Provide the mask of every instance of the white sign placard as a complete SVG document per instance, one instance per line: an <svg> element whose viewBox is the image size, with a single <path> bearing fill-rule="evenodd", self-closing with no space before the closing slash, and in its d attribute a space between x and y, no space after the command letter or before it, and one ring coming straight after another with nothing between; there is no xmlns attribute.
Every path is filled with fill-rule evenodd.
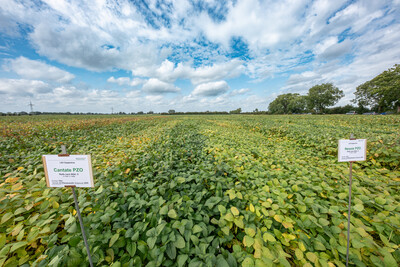
<svg viewBox="0 0 400 267"><path fill-rule="evenodd" d="M91 157L90 155L71 155L67 156L49 155L43 155L42 158L44 165L44 167L47 185L49 187L63 187L67 186L84 187L94 187L92 170Z"/></svg>
<svg viewBox="0 0 400 267"><path fill-rule="evenodd" d="M339 140L338 157L338 161L340 162L361 161L365 161L366 159L366 146L367 140L365 139L356 139L354 140Z"/></svg>

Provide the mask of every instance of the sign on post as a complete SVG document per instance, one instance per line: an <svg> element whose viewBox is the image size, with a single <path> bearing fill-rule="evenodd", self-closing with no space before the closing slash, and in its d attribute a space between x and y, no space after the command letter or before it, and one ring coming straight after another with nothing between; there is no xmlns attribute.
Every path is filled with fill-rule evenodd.
<svg viewBox="0 0 400 267"><path fill-rule="evenodd" d="M366 139L355 139L352 133L349 140L339 140L338 153L338 162L349 162L349 194L348 211L347 220L348 218L347 231L347 242L346 263L346 267L348 266L349 262L350 233L350 228L351 206L352 180L352 166L353 162L360 161L366 161L366 143L367 143Z"/></svg>
<svg viewBox="0 0 400 267"><path fill-rule="evenodd" d="M79 221L83 238L88 255L89 265L93 267L93 263L91 258L90 251L85 232L83 222L79 208L79 205L75 190L75 187L94 187L91 159L91 155L71 155L67 154L65 145L61 145L63 154L55 155L43 155L42 158L44 166L46 181L48 187L71 187L72 192Z"/></svg>
<svg viewBox="0 0 400 267"><path fill-rule="evenodd" d="M91 155L43 155L42 158L43 159L46 181L48 187L67 187L71 186L80 187L94 187L92 170L91 159Z"/></svg>
<svg viewBox="0 0 400 267"><path fill-rule="evenodd" d="M366 139L356 139L354 140L339 140L338 157L338 161L341 162L346 162L365 161L366 159L366 143L367 143Z"/></svg>

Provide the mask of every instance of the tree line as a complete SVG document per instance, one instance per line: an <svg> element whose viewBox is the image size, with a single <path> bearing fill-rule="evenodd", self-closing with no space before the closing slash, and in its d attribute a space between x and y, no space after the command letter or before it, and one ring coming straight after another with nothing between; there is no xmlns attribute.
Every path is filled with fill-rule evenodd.
<svg viewBox="0 0 400 267"><path fill-rule="evenodd" d="M360 113L368 111L382 112L387 111L395 111L400 112L400 65L396 64L395 66L377 76L371 80L360 85L356 88L355 97L351 102L358 106L347 105L343 107L339 107L327 109L336 104L344 95L343 91L338 88L331 83L325 83L313 86L309 90L307 95L301 95L297 93L289 93L280 95L268 105L269 113L276 114L295 114L311 112L320 114L325 113L331 113L334 111L341 113L349 112L351 109L356 110Z"/></svg>

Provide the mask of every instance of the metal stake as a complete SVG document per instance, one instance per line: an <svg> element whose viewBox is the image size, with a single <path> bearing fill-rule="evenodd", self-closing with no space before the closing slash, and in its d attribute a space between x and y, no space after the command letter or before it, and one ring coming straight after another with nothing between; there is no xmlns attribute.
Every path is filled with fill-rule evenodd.
<svg viewBox="0 0 400 267"><path fill-rule="evenodd" d="M65 186L67 187L71 187L75 204L75 206L80 224L80 226L84 242L87 252L90 265L90 267L93 267L93 263L91 257L90 251L86 236L84 228L84 226L80 211L78 202L75 190L75 185L71 186ZM61 147L62 151L62 155L67 155L67 153L65 145L62 145Z"/></svg>
<svg viewBox="0 0 400 267"><path fill-rule="evenodd" d="M351 193L352 187L352 163L354 162L350 162L350 168L349 166L350 171L349 180L349 195L348 212L348 219L347 236L347 251L346 262L346 266L348 266L349 256L350 237L350 225L351 207L351 197L352 191Z"/></svg>
<svg viewBox="0 0 400 267"><path fill-rule="evenodd" d="M77 198L75 191L75 187L71 187L72 190L75 203L75 205L79 220L82 234L86 248L90 265L92 267L93 267L93 263L91 258L89 246L87 240L85 233L84 227L78 203Z"/></svg>
<svg viewBox="0 0 400 267"><path fill-rule="evenodd" d="M352 186L352 166L353 162L351 161L350 160L349 171L349 191L348 216L347 236L347 248L346 263L346 267L348 266L349 258L350 237L350 226L351 208L351 204ZM352 135L351 133L350 140L355 140L353 133Z"/></svg>

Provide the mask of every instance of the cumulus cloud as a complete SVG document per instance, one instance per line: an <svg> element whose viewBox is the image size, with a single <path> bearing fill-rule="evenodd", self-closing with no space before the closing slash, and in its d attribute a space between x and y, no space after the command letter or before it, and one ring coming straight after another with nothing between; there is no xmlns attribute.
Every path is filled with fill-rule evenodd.
<svg viewBox="0 0 400 267"><path fill-rule="evenodd" d="M144 67L132 70L132 73L137 76L154 77L162 81L171 83L179 79L190 79L193 84L203 83L222 79L223 78L231 78L239 76L244 70L243 62L237 59L233 59L218 63L206 66L192 67L187 63L180 62L176 65L172 62L166 59L160 65L146 68Z"/></svg>
<svg viewBox="0 0 400 267"><path fill-rule="evenodd" d="M23 78L29 79L40 80L52 81L60 83L68 83L76 77L74 75L68 72L55 67L41 61L36 60L32 60L22 56L17 58L7 60L5 68L16 73Z"/></svg>
<svg viewBox="0 0 400 267"><path fill-rule="evenodd" d="M5 94L13 96L30 96L47 93L51 91L51 87L46 83L42 81L35 80L17 79L0 79L0 94Z"/></svg>
<svg viewBox="0 0 400 267"><path fill-rule="evenodd" d="M250 92L250 89L248 88L241 88L243 89L239 89L233 90L230 94L230 96L234 96L243 95L248 94L246 93Z"/></svg>
<svg viewBox="0 0 400 267"><path fill-rule="evenodd" d="M143 91L149 94L153 94L155 95L160 94L171 93L175 93L180 91L180 89L172 84L164 82L154 78L152 78L145 82L142 88Z"/></svg>
<svg viewBox="0 0 400 267"><path fill-rule="evenodd" d="M133 87L141 84L145 82L143 79L135 78L131 80L129 77L123 77L115 78L112 76L106 80L110 83L115 83L121 86L125 85L132 86L134 86Z"/></svg>
<svg viewBox="0 0 400 267"><path fill-rule="evenodd" d="M218 82L214 82L204 83L199 85L193 90L192 94L195 96L217 96L222 94L228 91L229 90L229 86L226 81L216 81Z"/></svg>
<svg viewBox="0 0 400 267"><path fill-rule="evenodd" d="M265 82L284 84L280 91L302 92L318 82L333 82L351 96L357 85L368 80L400 61L400 48L394 44L400 43L399 1L300 0L266 1L251 0L219 1L179 1L166 2L148 1L146 7L135 1L124 0L114 1L45 1L39 5L35 2L10 0L0 8L0 33L8 38L18 37L28 43L39 55L66 65L97 72L92 76L101 76L102 71L126 70L132 72L132 77L105 77L109 83L114 83L120 86L136 86L143 84L142 90L122 93L88 86L87 90L78 90L86 104L104 100L104 106L121 103L140 105L138 98L144 103L150 103L150 98L158 97L165 107L173 103L192 103L180 106L189 109L199 103L204 106L207 101L233 108L239 103L231 99L247 99L251 92L229 91L228 85L239 80L256 83ZM54 85L54 83L72 83L74 75L43 62L21 57L5 62L8 68L23 79L2 79L0 92L7 95L23 93L34 95L47 90L62 95L74 90L70 85ZM164 93L176 93L181 91L173 83L188 79L195 88L190 95L171 94L179 100L166 100ZM5 43L0 52L11 55L15 48ZM19 84L32 85L24 90ZM132 93L126 102L122 99ZM140 93L148 94L148 100ZM219 100L230 98L223 103ZM54 91L48 84L55 86ZM95 94L91 99L88 94Z"/></svg>

